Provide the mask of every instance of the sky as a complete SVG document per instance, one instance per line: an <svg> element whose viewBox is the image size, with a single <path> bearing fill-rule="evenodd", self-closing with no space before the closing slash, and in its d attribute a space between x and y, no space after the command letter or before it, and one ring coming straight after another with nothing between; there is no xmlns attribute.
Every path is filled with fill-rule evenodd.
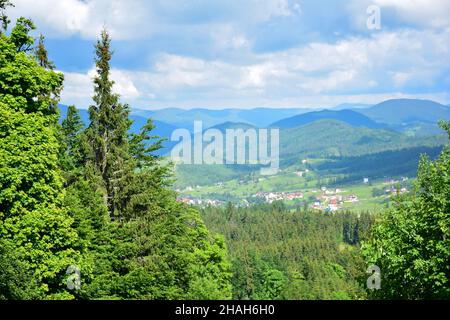
<svg viewBox="0 0 450 320"><path fill-rule="evenodd" d="M318 108L334 106L344 103L374 104L392 98L411 98L430 99L446 104L450 103L450 0L38 0L14 0L15 8L8 13L13 18L24 16L32 19L38 27L38 32L45 35L50 57L65 76L65 86L61 102L83 108L89 107L93 93L92 79L95 75L94 58L94 45L103 27L110 31L113 41L112 77L116 82L115 91L121 94L122 100L134 108L153 110L169 107L223 109L221 108L288 107ZM375 22L377 17L375 9L379 9L381 19L378 28L368 27L368 22Z"/></svg>

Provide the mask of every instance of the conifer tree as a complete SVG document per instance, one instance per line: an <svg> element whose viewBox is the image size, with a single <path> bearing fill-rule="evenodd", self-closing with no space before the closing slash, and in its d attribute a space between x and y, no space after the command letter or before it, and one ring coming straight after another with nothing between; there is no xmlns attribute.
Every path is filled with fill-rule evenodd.
<svg viewBox="0 0 450 320"><path fill-rule="evenodd" d="M153 154L162 147L162 140L152 134L155 125L150 119L138 134L130 134L129 107L119 102L119 95L112 92L114 83L110 78L110 62L112 55L110 48L110 37L104 30L96 46L97 75L94 80L94 105L90 107L90 126L78 136L73 129L68 129L74 121L70 119L72 111L64 122L62 139L66 142L66 154L71 154L70 141L79 141L70 137L79 136L82 157L80 168L85 174L79 176L68 188L65 204L76 222L77 228L92 265L79 296L84 299L168 299L197 298L206 299L229 298L231 294L229 268L224 241L210 235L197 211L177 203L175 194L170 188L171 167L161 164L161 159Z"/></svg>
<svg viewBox="0 0 450 320"><path fill-rule="evenodd" d="M112 217L122 218L123 210L120 199L121 190L123 187L125 177L129 174L129 152L128 133L131 123L129 119L129 106L119 103L119 96L112 91L114 83L110 78L110 61L112 57L112 53L110 47L110 37L106 30L101 32L101 37L96 46L96 59L97 75L94 80L94 90L95 94L93 98L95 104L90 107L89 111L91 123L87 133L87 140L90 146L88 155L89 163L93 170L102 180L99 187L103 189L104 201Z"/></svg>
<svg viewBox="0 0 450 320"><path fill-rule="evenodd" d="M44 69L54 70L55 66L53 62L49 60L48 53L48 52L45 46L45 37L41 34L39 38L38 44L35 50L35 55L41 67L46 68Z"/></svg>
<svg viewBox="0 0 450 320"><path fill-rule="evenodd" d="M76 174L75 175L81 174L79 169L83 166L82 141L82 134L84 126L78 111L75 106L69 106L67 112L67 117L62 122L60 130L60 137L61 151L60 155L61 167L66 175ZM70 179L68 175L65 180Z"/></svg>

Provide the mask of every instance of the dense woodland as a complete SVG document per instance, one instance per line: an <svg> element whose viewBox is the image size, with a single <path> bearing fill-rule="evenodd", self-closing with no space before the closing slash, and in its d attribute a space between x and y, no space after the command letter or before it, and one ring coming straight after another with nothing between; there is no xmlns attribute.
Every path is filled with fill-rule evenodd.
<svg viewBox="0 0 450 320"><path fill-rule="evenodd" d="M359 252L360 242L367 234L375 219L368 213L357 214L346 212L335 214L319 214L314 211L297 210L293 211L289 210L281 202L271 205L263 205L246 208L235 208L230 204L226 209L208 208L203 211L203 216L207 225L215 232L226 235L233 271L233 299L260 299L264 300L277 299L299 300L348 299L362 299L367 297L364 286L365 264Z"/></svg>
<svg viewBox="0 0 450 320"><path fill-rule="evenodd" d="M94 58L97 69L93 84L95 94L89 112L91 123L85 128L75 107L70 107L67 116L60 123L58 107L59 97L64 85L64 77L49 60L44 36L34 39L35 26L31 20L22 18L11 24L6 14L10 1L0 1L0 299L30 300L57 299L364 299L450 299L450 148L445 148L435 162L423 157L420 163L417 183L412 194L395 198L391 208L376 215L346 212L332 215L304 210L289 210L280 203L238 209L231 204L225 209L207 208L201 214L197 209L177 203L172 187L172 168L155 155L162 141L152 134L154 124L150 119L139 133L130 133L130 107L120 101L110 77L111 40L107 31L102 32L96 45ZM367 267L374 264L381 268L382 290L366 291ZM442 122L442 127L450 134L450 123Z"/></svg>

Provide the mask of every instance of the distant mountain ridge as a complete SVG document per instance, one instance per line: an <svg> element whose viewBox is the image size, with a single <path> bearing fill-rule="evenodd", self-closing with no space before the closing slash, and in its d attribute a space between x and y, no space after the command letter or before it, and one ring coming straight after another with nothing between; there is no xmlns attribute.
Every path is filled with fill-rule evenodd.
<svg viewBox="0 0 450 320"><path fill-rule="evenodd" d="M400 99L394 99L385 101L368 109L356 110L375 121L388 124L390 128L407 134L410 136L427 136L437 134L441 134L442 132L438 125L438 120L450 120L450 107L438 103L430 100Z"/></svg>
<svg viewBox="0 0 450 320"><path fill-rule="evenodd" d="M148 117L180 127L192 130L194 121L202 121L204 128L212 127L226 122L245 123L258 127L266 127L275 121L300 114L310 112L312 109L292 108L285 109L267 108L243 109L226 109L220 110L200 109L202 108L188 110L172 108L157 110L141 110L135 109L131 112L136 115L148 118Z"/></svg>
<svg viewBox="0 0 450 320"><path fill-rule="evenodd" d="M438 127L437 122L442 119L450 121L450 107L430 100L392 99L373 106L358 103L350 103L342 104L330 110L325 109L320 111L300 108L278 109L271 108L237 109L210 110L201 108L188 110L173 108L158 110L146 110L132 109L131 118L134 122L130 132L138 132L146 122L148 118L152 118L156 127L154 133L163 138L169 139L173 131L179 128L193 130L194 121L202 121L204 130L214 128L224 131L230 129L268 128L293 129L324 120L338 121L352 127L374 129L390 129L404 134L408 137L424 137L442 134L442 130ZM89 122L89 115L87 110L80 110L80 114L86 126ZM61 115L64 119L68 107L61 105ZM166 141L166 153L174 144ZM347 107L354 108L340 110ZM328 130L324 126L322 130Z"/></svg>
<svg viewBox="0 0 450 320"><path fill-rule="evenodd" d="M440 120L445 119L450 119L450 107L430 100L400 99L391 99L393 100L388 100L367 109L357 110L359 112L376 121L388 124L402 124L416 122L421 122L436 123Z"/></svg>
<svg viewBox="0 0 450 320"><path fill-rule="evenodd" d="M280 129L280 163L281 171L300 166L303 159L317 159L321 163L327 163L336 174L343 173L348 174L348 179L361 179L365 174L370 173L369 177L374 177L377 170L386 174L407 175L418 170L416 159L422 151L432 156L448 143L447 135L420 137L412 138L403 133L388 129L375 129L353 126L338 120L328 119L322 119L297 127ZM177 167L178 186L183 187L191 185L205 185L241 178L260 171L258 166L195 166L183 165ZM215 127L223 132L227 129L248 129L249 125L234 123L226 123ZM351 161L358 163L354 166Z"/></svg>
<svg viewBox="0 0 450 320"><path fill-rule="evenodd" d="M374 106L373 105L373 104L355 103L343 103L333 108L330 109L335 110L344 110L361 109L366 109Z"/></svg>
<svg viewBox="0 0 450 320"><path fill-rule="evenodd" d="M393 150L422 146L440 146L446 144L448 138L444 135L438 136L423 137L412 139L405 134L388 129L360 127L353 126L338 120L324 119L301 126L282 130L280 136L281 154L283 162L294 161L302 157L322 158L355 156Z"/></svg>
<svg viewBox="0 0 450 320"><path fill-rule="evenodd" d="M338 111L328 110L322 110L324 111L312 112L308 113L281 120L272 124L271 127L278 128L293 128L308 124L317 121L327 119L332 120L336 120L341 121L347 124L358 127L365 127L374 129L386 127L384 125L376 122L364 115L355 111L349 110L342 110Z"/></svg>
<svg viewBox="0 0 450 320"><path fill-rule="evenodd" d="M247 123L227 122L220 124L212 127L208 129L216 129L222 132L224 132L228 129L241 129L245 130L250 129L255 129L258 127L249 124Z"/></svg>

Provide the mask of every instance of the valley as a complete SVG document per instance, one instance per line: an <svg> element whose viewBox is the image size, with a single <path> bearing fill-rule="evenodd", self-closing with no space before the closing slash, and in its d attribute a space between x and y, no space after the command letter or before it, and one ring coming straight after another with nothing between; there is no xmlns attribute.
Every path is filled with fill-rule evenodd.
<svg viewBox="0 0 450 320"><path fill-rule="evenodd" d="M171 109L149 111L134 109L131 115L133 123L129 133L138 133L140 127L151 117L155 125L154 134L166 140L158 154L169 158L170 151L177 143L170 141L173 132L181 127L192 132L194 121L202 121L205 131L209 128L218 130L225 135L226 130L272 128L280 129L280 171L275 176L261 176L259 165L196 165L176 164L174 170L175 183L173 189L179 193L179 201L196 206L225 206L230 202L238 206L249 206L255 204L282 201L290 208L303 207L313 208L319 211L357 210L377 211L389 205L390 199L396 188L410 190L420 157L425 154L434 160L449 141L437 124L440 119L450 119L450 107L431 101L398 99L386 101L374 106L359 104L343 104L334 108L311 110L300 108L281 109L259 108L247 110L232 109L218 110L196 109L189 110ZM80 110L82 121L87 125L89 116L86 110ZM67 113L67 107L60 106L62 117ZM407 176L408 182L403 181Z"/></svg>
<svg viewBox="0 0 450 320"><path fill-rule="evenodd" d="M294 171L288 168L275 176L261 177L250 175L246 177L204 186L197 185L175 190L180 194L178 200L182 202L203 207L210 206L226 206L229 201L236 205L246 207L256 204L266 203L271 204L277 201L283 201L289 208L306 207L321 211L335 212L339 210L348 210L376 212L388 205L392 196L397 194L397 188L402 194L411 191L412 180L406 176L399 179L387 177L383 179L372 180L349 183L339 183L345 176L338 175L323 176L314 171Z"/></svg>
<svg viewBox="0 0 450 320"><path fill-rule="evenodd" d="M414 107L407 113L404 100L385 102L372 108L358 109L361 113L351 110L326 110L300 114L277 122L269 127L280 129L280 159L281 167L279 173L273 176L263 176L259 174L259 165L177 165L175 171L177 179L175 188L179 195L179 201L197 206L224 206L229 202L239 206L249 206L255 204L282 201L290 208L307 207L321 211L356 210L377 211L389 205L393 194L410 192L420 158L425 155L433 159L437 157L448 140L437 127L438 118L435 125L430 123L430 118L422 109L430 106L441 109L441 116L450 118L450 108L430 102L410 101ZM254 127L250 124L226 122L213 128L225 133L227 129L241 129L245 131ZM397 102L402 116L395 114L390 119L383 108L394 108ZM433 127L428 133L401 129L406 127L411 128L413 123L420 128ZM373 119L384 119L387 123L377 122ZM424 108L417 107L421 103ZM413 119L410 124L407 119Z"/></svg>

